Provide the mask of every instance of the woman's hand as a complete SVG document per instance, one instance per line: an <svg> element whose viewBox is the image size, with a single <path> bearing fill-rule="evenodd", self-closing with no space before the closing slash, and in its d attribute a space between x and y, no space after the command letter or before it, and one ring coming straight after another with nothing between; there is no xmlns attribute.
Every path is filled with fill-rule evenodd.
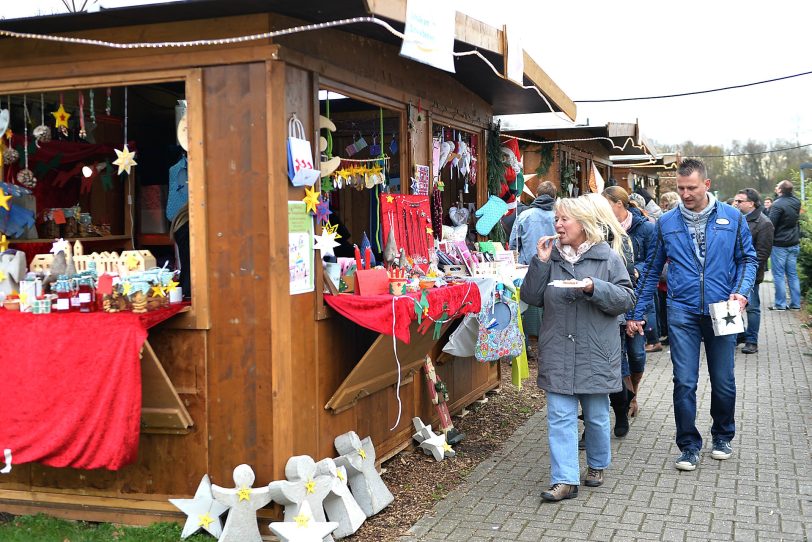
<svg viewBox="0 0 812 542"><path fill-rule="evenodd" d="M551 236L541 236L537 242L537 255L539 259L543 262L549 261L555 239L557 239L559 235L555 235Z"/></svg>
<svg viewBox="0 0 812 542"><path fill-rule="evenodd" d="M591 278L585 278L584 281L586 284L583 288L583 292L589 295L593 294L594 288L594 284Z"/></svg>

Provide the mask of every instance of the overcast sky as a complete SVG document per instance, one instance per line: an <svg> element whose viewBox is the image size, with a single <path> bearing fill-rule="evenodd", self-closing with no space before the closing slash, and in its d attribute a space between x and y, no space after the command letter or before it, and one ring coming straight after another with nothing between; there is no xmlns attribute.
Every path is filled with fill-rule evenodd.
<svg viewBox="0 0 812 542"><path fill-rule="evenodd" d="M572 100L621 98L689 92L753 82L812 70L812 2L797 0L684 0L677 2L660 0L611 2L604 0L571 0L567 2L540 0L457 0L457 8L497 26L511 20L523 30L524 46L548 74ZM632 122L638 118L644 135L661 143L674 144L689 140L699 143L728 145L733 140L755 139L768 142L780 139L812 144L812 74L785 81L691 97L603 104L578 104L578 123ZM61 0L0 1L0 16L13 17L65 11ZM101 0L105 7L157 2L153 0Z"/></svg>

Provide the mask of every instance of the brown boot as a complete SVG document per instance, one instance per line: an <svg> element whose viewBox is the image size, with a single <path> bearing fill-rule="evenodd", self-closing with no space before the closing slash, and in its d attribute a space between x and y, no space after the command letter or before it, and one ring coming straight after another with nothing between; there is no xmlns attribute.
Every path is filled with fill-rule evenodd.
<svg viewBox="0 0 812 542"><path fill-rule="evenodd" d="M604 481L604 471L601 469L593 469L592 467L588 467L586 476L584 482L586 486L591 487L598 487L602 485Z"/></svg>
<svg viewBox="0 0 812 542"><path fill-rule="evenodd" d="M552 485L548 490L541 493L541 498L546 501L551 502L555 502L567 499L571 499L577 497L578 493L578 486L560 483Z"/></svg>
<svg viewBox="0 0 812 542"><path fill-rule="evenodd" d="M629 406L629 417L636 417L639 410L637 400L637 396L639 393L639 386L643 376L643 372L639 373L631 373L631 376L629 378L631 384L631 388L635 395L631 400Z"/></svg>

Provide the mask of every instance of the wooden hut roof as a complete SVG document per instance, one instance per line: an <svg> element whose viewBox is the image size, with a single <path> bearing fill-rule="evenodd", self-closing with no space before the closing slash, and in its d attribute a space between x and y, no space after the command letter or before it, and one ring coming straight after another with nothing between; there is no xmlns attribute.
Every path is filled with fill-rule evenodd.
<svg viewBox="0 0 812 542"><path fill-rule="evenodd" d="M406 12L406 0L347 0L340 2L333 0L272 0L261 2L254 0L183 0L161 4L144 5L102 10L88 13L52 15L0 21L0 28L11 31L41 34L62 34L96 29L262 13L276 13L314 23L372 15L385 19L398 30L403 31ZM471 56L457 57L454 77L493 106L494 115L559 111L574 119L576 115L576 106L538 65L530 55L524 52L524 84L538 87L547 101L532 89L524 89L512 82L497 76L481 59ZM504 53L506 48L503 31L457 12L455 51L476 49L493 64L501 74L504 70ZM397 44L401 40L377 24L351 24L340 29L386 43Z"/></svg>

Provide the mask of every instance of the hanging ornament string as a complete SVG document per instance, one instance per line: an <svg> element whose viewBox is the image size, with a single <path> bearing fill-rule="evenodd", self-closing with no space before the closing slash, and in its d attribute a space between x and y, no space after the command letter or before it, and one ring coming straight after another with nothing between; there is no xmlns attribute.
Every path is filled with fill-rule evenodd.
<svg viewBox="0 0 812 542"><path fill-rule="evenodd" d="M114 149L117 157L113 164L118 166L118 176L125 172L129 175L132 167L137 165L137 162L134 160L135 156L135 152L131 152L128 147L128 87L124 87L124 139L123 150Z"/></svg>
<svg viewBox="0 0 812 542"><path fill-rule="evenodd" d="M24 94L23 98L24 126L24 138L23 142L24 152L24 168L19 171L16 178L19 183L26 188L32 189L37 185L37 180L34 176L33 172L29 169L28 131L28 125L30 121L30 117L27 107L27 95Z"/></svg>
<svg viewBox="0 0 812 542"><path fill-rule="evenodd" d="M107 86L106 92L106 96L105 111L106 115L110 116L111 115L112 107L111 92L111 88Z"/></svg>
<svg viewBox="0 0 812 542"><path fill-rule="evenodd" d="M78 134L80 139L85 139L87 135L85 126L84 111L84 93L80 89L78 98L79 108L79 115L80 129Z"/></svg>
<svg viewBox="0 0 812 542"><path fill-rule="evenodd" d="M124 91L124 141L123 143L126 148L128 141L128 87L125 86Z"/></svg>
<svg viewBox="0 0 812 542"><path fill-rule="evenodd" d="M95 115L94 98L95 94L93 89L89 89L89 116L91 125L95 125L96 121Z"/></svg>

